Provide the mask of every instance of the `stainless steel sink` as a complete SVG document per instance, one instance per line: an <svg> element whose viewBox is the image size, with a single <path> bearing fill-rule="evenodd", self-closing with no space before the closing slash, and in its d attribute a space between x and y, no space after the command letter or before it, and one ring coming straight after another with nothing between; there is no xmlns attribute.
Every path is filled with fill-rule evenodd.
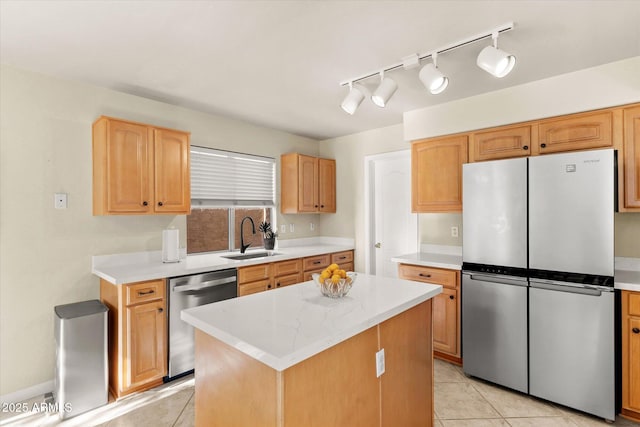
<svg viewBox="0 0 640 427"><path fill-rule="evenodd" d="M223 259L224 258L235 260L243 260L255 258L267 257L271 256L280 255L280 253L264 251L260 251L262 252L254 252L242 254L232 255L222 255Z"/></svg>

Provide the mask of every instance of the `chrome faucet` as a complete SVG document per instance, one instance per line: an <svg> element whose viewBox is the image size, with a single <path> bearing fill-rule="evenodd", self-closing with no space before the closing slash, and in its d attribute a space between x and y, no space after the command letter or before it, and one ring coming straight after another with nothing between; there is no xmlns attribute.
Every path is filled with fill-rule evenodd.
<svg viewBox="0 0 640 427"><path fill-rule="evenodd" d="M246 245L244 243L243 227L244 223L247 219L251 222L252 230L252 234L256 234L254 221L251 217L247 216L242 219L240 229L240 236L241 240L240 245L241 246L240 250L241 254L244 254L246 250L250 245L250 243Z"/></svg>

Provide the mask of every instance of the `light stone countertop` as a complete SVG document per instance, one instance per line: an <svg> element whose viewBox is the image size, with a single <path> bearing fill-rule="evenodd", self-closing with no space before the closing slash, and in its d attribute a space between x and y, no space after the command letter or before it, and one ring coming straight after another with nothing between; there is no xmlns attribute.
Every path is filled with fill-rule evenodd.
<svg viewBox="0 0 640 427"><path fill-rule="evenodd" d="M635 258L615 257L615 267L614 280L616 289L640 292L640 258Z"/></svg>
<svg viewBox="0 0 640 427"><path fill-rule="evenodd" d="M183 310L181 314L182 320L223 342L278 371L282 371L351 337L437 295L442 292L442 286L391 278L359 274L348 294L344 298L334 299L323 296L313 281Z"/></svg>
<svg viewBox="0 0 640 427"><path fill-rule="evenodd" d="M244 260L233 260L222 257L231 254L238 255L239 252L193 254L187 256L183 253L179 263L163 263L161 251L142 252L97 256L92 257L92 273L115 285L164 278L188 275L286 260L344 251L354 249L353 242L348 239L331 239L332 243L326 243L327 239L308 239L301 245L277 248L273 251L278 255ZM264 252L263 248L250 249L245 253L258 252Z"/></svg>
<svg viewBox="0 0 640 427"><path fill-rule="evenodd" d="M391 259L394 262L429 267L457 270L461 270L462 266L462 247L458 246L423 245L421 245L421 252L396 256Z"/></svg>

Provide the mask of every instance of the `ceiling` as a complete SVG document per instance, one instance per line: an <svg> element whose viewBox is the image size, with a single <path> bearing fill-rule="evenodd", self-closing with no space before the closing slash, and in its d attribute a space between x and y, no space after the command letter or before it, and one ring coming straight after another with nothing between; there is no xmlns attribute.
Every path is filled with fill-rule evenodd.
<svg viewBox="0 0 640 427"><path fill-rule="evenodd" d="M480 94L622 59L640 55L640 1L546 1L176 1L22 1L0 0L0 62L16 67L89 83L210 113L223 115L313 138L324 139L401 123L403 112ZM409 54L429 52L512 21L516 28L499 36L499 47L517 56L516 69L503 79L494 78L474 65L477 54L490 41L480 41L438 56L438 67L450 77L448 90L436 96L428 93L417 78L418 69L386 73L398 83L399 89L383 110L366 99L352 117L339 107L348 90L338 83L392 65ZM371 91L376 87L377 76L364 82Z"/></svg>

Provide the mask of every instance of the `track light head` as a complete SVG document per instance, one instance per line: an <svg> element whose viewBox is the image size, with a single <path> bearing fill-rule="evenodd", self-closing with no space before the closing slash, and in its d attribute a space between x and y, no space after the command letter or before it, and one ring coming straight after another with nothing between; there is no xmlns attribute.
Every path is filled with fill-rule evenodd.
<svg viewBox="0 0 640 427"><path fill-rule="evenodd" d="M443 92L448 87L448 79L437 67L437 53L432 54L433 63L426 64L419 72L419 77L425 87L433 94L438 94Z"/></svg>
<svg viewBox="0 0 640 427"><path fill-rule="evenodd" d="M349 86L350 89L349 92L341 104L342 109L349 114L353 115L365 97L364 89L357 85L353 85L350 81Z"/></svg>
<svg viewBox="0 0 640 427"><path fill-rule="evenodd" d="M373 94L371 98L373 103L380 107L385 107L389 100L397 90L397 85L395 81L390 78L384 76L384 71L380 73L381 77L381 82Z"/></svg>
<svg viewBox="0 0 640 427"><path fill-rule="evenodd" d="M509 74L514 67L516 62L516 57L498 48L497 45L498 32L492 34L493 46L487 46L481 51L477 58L477 65L484 70L496 77L501 78Z"/></svg>

